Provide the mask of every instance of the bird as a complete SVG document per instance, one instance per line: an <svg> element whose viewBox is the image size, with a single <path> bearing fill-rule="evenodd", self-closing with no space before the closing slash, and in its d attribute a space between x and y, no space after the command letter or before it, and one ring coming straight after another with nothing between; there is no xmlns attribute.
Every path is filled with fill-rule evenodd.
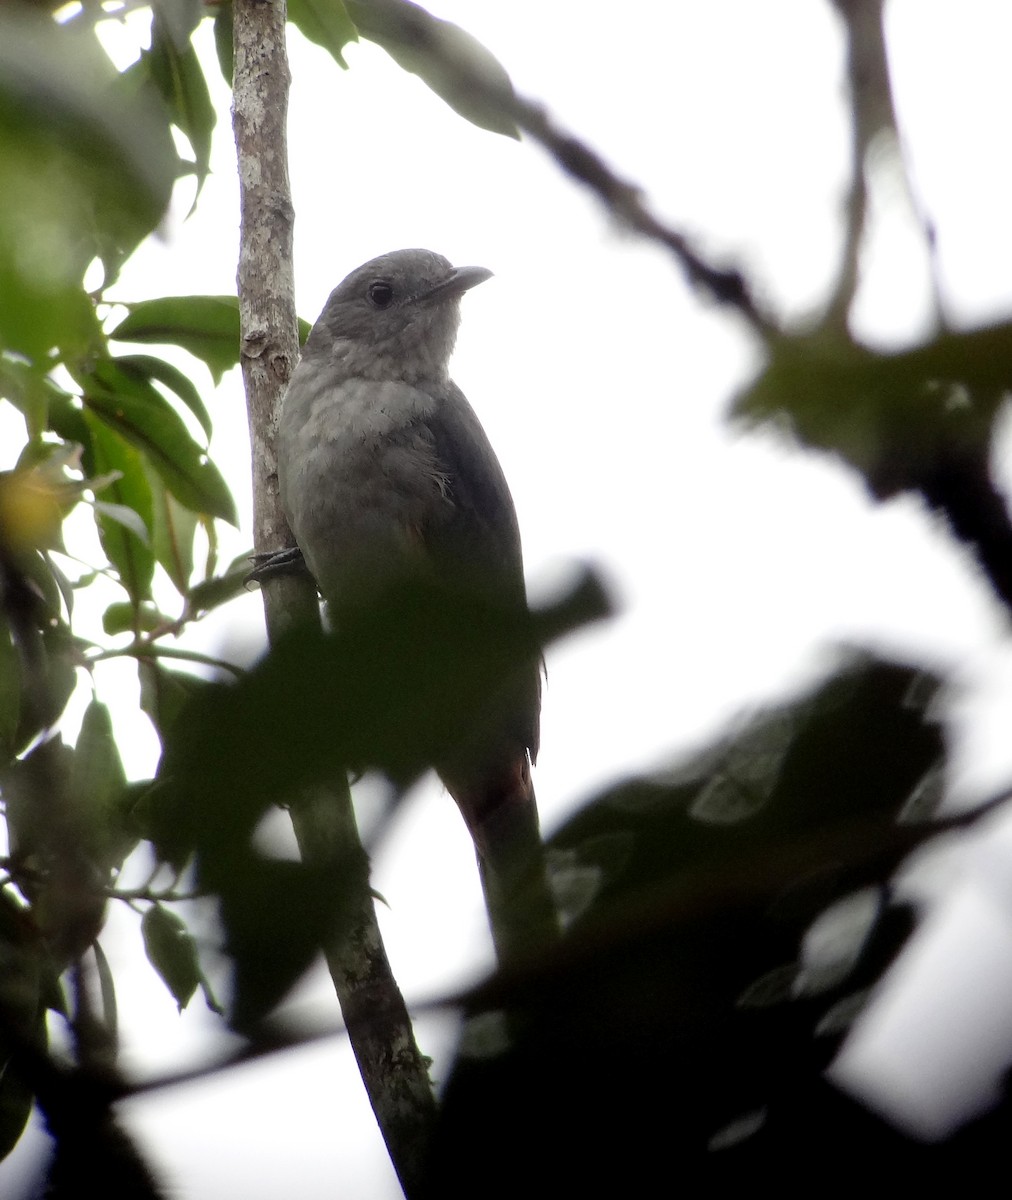
<svg viewBox="0 0 1012 1200"><path fill-rule="evenodd" d="M278 484L281 504L302 558L327 604L331 624L403 581L428 576L462 595L481 593L527 612L520 530L514 504L502 467L473 408L448 374L457 335L462 295L491 277L489 269L471 266L454 267L446 257L426 249L404 249L377 256L351 272L331 293L308 337L284 398L276 436ZM553 941L559 927L547 877L531 771L539 751L542 665L538 655L522 665L495 715L495 728L482 737L480 754L451 755L434 766L472 833L498 961L508 963Z"/></svg>

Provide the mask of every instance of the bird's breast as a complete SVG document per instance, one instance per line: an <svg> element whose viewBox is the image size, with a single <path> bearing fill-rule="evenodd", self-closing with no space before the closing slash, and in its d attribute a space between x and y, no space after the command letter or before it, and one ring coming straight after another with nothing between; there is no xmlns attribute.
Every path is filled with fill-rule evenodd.
<svg viewBox="0 0 1012 1200"><path fill-rule="evenodd" d="M310 389L303 384L288 395L279 433L279 481L283 505L294 535L325 595L332 597L344 591L349 577L381 579L407 570L423 551L418 532L429 525L437 508L448 504L445 478L424 421L438 403L438 397L403 383L356 380Z"/></svg>
<svg viewBox="0 0 1012 1200"><path fill-rule="evenodd" d="M309 439L352 443L364 440L382 441L408 426L422 419L434 410L437 401L429 392L398 382L379 382L351 379L332 389L321 390L314 398L304 422L305 434Z"/></svg>

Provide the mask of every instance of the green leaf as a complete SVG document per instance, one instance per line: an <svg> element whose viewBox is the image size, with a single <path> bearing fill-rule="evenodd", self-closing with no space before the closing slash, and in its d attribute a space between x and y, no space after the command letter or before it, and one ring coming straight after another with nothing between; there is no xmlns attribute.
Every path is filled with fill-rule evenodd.
<svg viewBox="0 0 1012 1200"><path fill-rule="evenodd" d="M231 89L233 81L234 44L233 39L233 9L231 0L223 0L216 7L213 23L214 40L217 59L223 77Z"/></svg>
<svg viewBox="0 0 1012 1200"><path fill-rule="evenodd" d="M170 623L169 619L156 608L153 602L147 601L138 604L123 602L114 602L107 606L103 614L102 623L104 632L111 637L123 632L148 632Z"/></svg>
<svg viewBox="0 0 1012 1200"><path fill-rule="evenodd" d="M114 1049L118 1044L118 1005L116 996L115 983L111 967L100 943L96 940L92 945L99 980L102 1003L102 1020L104 1027L104 1033Z"/></svg>
<svg viewBox="0 0 1012 1200"><path fill-rule="evenodd" d="M200 985L206 1006L218 1016L225 1016L225 1010L217 998L210 982L202 972L200 979Z"/></svg>
<svg viewBox="0 0 1012 1200"><path fill-rule="evenodd" d="M161 905L155 903L144 914L141 925L146 956L174 998L180 1012L185 1009L201 981L196 943L183 920L175 913Z"/></svg>
<svg viewBox="0 0 1012 1200"><path fill-rule="evenodd" d="M247 559L238 569L231 570L224 575L212 577L197 584L190 590L188 597L188 609L195 615L206 613L220 606L246 591L250 565Z"/></svg>
<svg viewBox="0 0 1012 1200"><path fill-rule="evenodd" d="M64 804L67 783L72 769L73 749L65 745L59 733L45 742L37 741L26 754L11 763L4 774L4 798L6 806L7 830L12 856L26 863L43 862L53 839L52 811ZM43 899L37 889L34 901Z"/></svg>
<svg viewBox="0 0 1012 1200"><path fill-rule="evenodd" d="M83 660L80 649L69 628L59 615L59 590L47 565L41 555L25 560L31 568L26 574L38 588L49 587L50 593L45 600L54 607L44 609L40 614L44 622L27 650L35 670L35 704L21 704L20 720L14 740L14 750L20 754L44 730L53 725L62 713L77 684L76 670Z"/></svg>
<svg viewBox="0 0 1012 1200"><path fill-rule="evenodd" d="M42 627L30 652L36 667L36 704L30 705L22 704L19 725L15 739L15 750L20 753L42 732L54 724L62 713L77 684L77 669L83 660L80 649L69 628L58 616L58 611L51 610L50 623ZM55 604L59 610L58 589L41 557L34 561L40 569L30 577L48 582L57 596Z"/></svg>
<svg viewBox="0 0 1012 1200"><path fill-rule="evenodd" d="M997 410L1012 384L1012 323L960 333L945 333L918 347L890 354L877 353L851 341L825 332L781 338L771 343L769 360L761 374L735 401L733 415L752 425L787 418L795 434L811 447L835 452L865 476L876 495L888 496L936 460L957 435L986 445Z"/></svg>
<svg viewBox="0 0 1012 1200"><path fill-rule="evenodd" d="M72 797L84 819L84 825L95 860L104 871L119 867L138 839L125 830L122 815L122 802L126 787L126 777L115 738L111 717L107 705L92 699L86 710L73 755L70 784Z"/></svg>
<svg viewBox="0 0 1012 1200"><path fill-rule="evenodd" d="M47 428L49 419L49 399L51 394L58 390L42 369L34 364L0 353L0 396L10 401L24 416L29 439L38 439Z"/></svg>
<svg viewBox="0 0 1012 1200"><path fill-rule="evenodd" d="M108 426L141 450L150 464L181 503L195 512L207 514L237 524L234 501L218 469L193 440L181 418L161 393L146 380L121 367L116 359L102 359L78 378L84 390L83 401L86 407Z"/></svg>
<svg viewBox="0 0 1012 1200"><path fill-rule="evenodd" d="M199 521L197 515L179 503L164 486L158 476L152 471L150 478L153 500L153 548L156 557L181 595L187 596L189 592L189 582L193 572L194 538Z"/></svg>
<svg viewBox="0 0 1012 1200"><path fill-rule="evenodd" d="M382 47L403 69L416 74L457 113L479 127L514 138L520 137L513 118L514 94L508 74L496 58L471 35L453 23L435 18L418 6L405 0L347 0L348 11L361 34Z"/></svg>
<svg viewBox="0 0 1012 1200"><path fill-rule="evenodd" d="M184 404L198 421L207 439L210 440L213 432L213 424L209 413L196 386L189 377L172 364L162 359L145 355L125 355L117 358L117 362L128 371L161 383L170 389Z"/></svg>
<svg viewBox="0 0 1012 1200"><path fill-rule="evenodd" d="M96 513L118 523L135 535L143 544L147 544L150 540L147 528L136 510L125 505L103 501L95 501L94 506Z"/></svg>
<svg viewBox="0 0 1012 1200"><path fill-rule="evenodd" d="M68 622L72 620L73 614L75 583L72 583L65 573L58 567L51 553L44 553L44 559L52 575L61 595L67 615Z"/></svg>
<svg viewBox="0 0 1012 1200"><path fill-rule="evenodd" d="M343 69L347 69L347 64L342 54L343 48L350 42L358 40L358 32L342 0L288 0L288 18L307 39L323 47Z"/></svg>
<svg viewBox="0 0 1012 1200"><path fill-rule="evenodd" d="M87 450L89 445L90 433L84 418L84 412L79 397L54 386L48 390L47 400L48 408L48 428L68 445L76 444Z"/></svg>
<svg viewBox="0 0 1012 1200"><path fill-rule="evenodd" d="M166 668L156 658L142 658L137 661L140 686L140 705L151 721L163 744L168 733L172 730L179 715L188 701L209 685L205 680L192 674Z"/></svg>
<svg viewBox="0 0 1012 1200"><path fill-rule="evenodd" d="M39 1051L45 1051L46 1037L45 1009L41 1001L43 957L32 931L32 920L28 909L18 902L10 888L1 888L0 893L0 1039L0 1161L8 1155L21 1137L33 1104L33 1094L17 1070L11 1056L11 1032L26 1041Z"/></svg>
<svg viewBox="0 0 1012 1200"><path fill-rule="evenodd" d="M105 263L107 281L144 236L156 228L167 206L179 163L165 119L143 94L124 105L119 78L86 21L55 23L46 12L8 4L0 8L0 160L4 165L4 185L0 192L0 344L38 362L55 346L68 355L84 354L101 337L92 302L81 286L85 270L97 256Z"/></svg>
<svg viewBox="0 0 1012 1200"><path fill-rule="evenodd" d="M101 542L110 562L117 570L120 581L135 606L150 598L155 562L148 533L153 519L151 490L144 470L141 454L97 416L88 410L84 417L90 433L90 468L101 474L116 473L116 477L99 493L102 499L93 506Z"/></svg>
<svg viewBox="0 0 1012 1200"><path fill-rule="evenodd" d="M213 864L207 860L200 880L219 895L221 920L225 931L226 949L233 962L233 990L230 1021L238 1030L248 1030L270 1013L317 958L322 945L329 944L335 935L335 925L346 919L345 891L340 882L349 875L340 869L336 878L331 863L323 867L265 858L249 852L245 847L237 847Z"/></svg>
<svg viewBox="0 0 1012 1200"><path fill-rule="evenodd" d="M16 736L20 721L22 684L20 658L13 643L11 633L4 615L0 610L0 768L4 765L16 751L17 743Z"/></svg>
<svg viewBox="0 0 1012 1200"><path fill-rule="evenodd" d="M42 551L19 559L19 567L25 576L33 585L41 602L44 615L52 622L60 623L64 614L64 604L62 586L51 557ZM69 634L69 624L63 626ZM45 628L41 631L45 637Z"/></svg>
<svg viewBox="0 0 1012 1200"><path fill-rule="evenodd" d="M230 296L162 297L127 305L130 314L108 335L113 339L151 344L173 344L182 347L206 364L217 386L226 371L240 363L240 324L237 298ZM304 345L313 325L305 319L298 317L299 345ZM188 397L179 393L188 404Z"/></svg>
<svg viewBox="0 0 1012 1200"><path fill-rule="evenodd" d="M112 339L150 344L171 344L180 346L207 364L216 385L226 371L240 362L240 324L237 298L232 296L204 296L164 297L128 305L129 314L109 335Z"/></svg>
<svg viewBox="0 0 1012 1200"><path fill-rule="evenodd" d="M212 134L216 117L200 61L188 35L181 37L169 27L163 6L156 6L151 36L151 49L142 53L138 64L147 70L168 106L174 124L186 135L194 152L198 194L209 171Z"/></svg>
<svg viewBox="0 0 1012 1200"><path fill-rule="evenodd" d="M203 0L156 0L152 7L161 28L162 36L168 37L179 51L185 49L204 15Z"/></svg>

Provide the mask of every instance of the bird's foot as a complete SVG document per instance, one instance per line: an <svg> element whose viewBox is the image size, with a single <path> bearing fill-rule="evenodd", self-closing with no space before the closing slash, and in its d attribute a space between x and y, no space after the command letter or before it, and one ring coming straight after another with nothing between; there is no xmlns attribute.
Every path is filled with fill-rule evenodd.
<svg viewBox="0 0 1012 1200"><path fill-rule="evenodd" d="M297 546L280 550L255 553L249 557L254 566L245 578L245 583L262 582L266 579L285 574L310 574L301 550Z"/></svg>

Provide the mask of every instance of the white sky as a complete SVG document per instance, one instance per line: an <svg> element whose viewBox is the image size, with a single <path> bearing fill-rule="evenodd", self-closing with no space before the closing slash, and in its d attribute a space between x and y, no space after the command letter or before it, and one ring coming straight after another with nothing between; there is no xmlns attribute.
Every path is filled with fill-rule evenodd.
<svg viewBox="0 0 1012 1200"><path fill-rule="evenodd" d="M537 789L548 831L601 785L699 742L742 706L810 680L834 641L871 641L954 671L960 686L950 701L962 732L953 791L961 799L996 785L1010 765L1004 726L1012 707L1012 664L1005 619L966 557L910 500L873 508L849 472L764 437L729 433L720 416L757 363L756 349L736 318L691 294L664 252L613 229L595 202L560 175L541 150L473 129L369 44L348 48L349 73L292 34L291 142L299 312L313 320L330 290L352 267L383 251L416 244L494 270L495 278L467 296L454 372L497 447L517 503L532 594L546 589L570 561L590 558L612 579L621 615L550 652ZM800 321L824 296L836 265L847 158L840 31L829 4L813 0L623 0L438 1L431 10L464 25L500 57L523 93L542 100L708 252L740 263L776 310ZM889 29L896 98L917 197L935 220L946 309L956 323L984 322L1012 311L1012 169L1007 156L1012 8L1001 0L890 0ZM212 1086L184 1089L130 1106L130 1121L184 1200L346 1195L381 1200L400 1196L345 1044L334 1040ZM391 904L381 915L395 971L409 999L438 995L491 965L473 857L455 807L434 785L421 789L375 857L375 885ZM237 196L225 86L220 84L214 169L194 218L182 224L191 198L184 185L165 239L139 252L118 289L123 298L233 290L237 239ZM891 346L924 333L924 253L895 186L883 181L855 320L861 336ZM195 1001L182 1018L150 972L127 925L115 961L131 1062L171 1068L202 1051L217 1022ZM213 449L248 515L245 412L235 372L208 401L217 431ZM257 637L259 598L253 594L219 617L200 644ZM451 1028L432 1020L421 1025L422 1046L445 1072ZM141 724L129 730L137 776L151 772L154 737ZM108 666L97 678L102 699L130 696L132 672ZM330 985L314 977L298 998L329 1013ZM250 543L248 516L225 557Z"/></svg>

